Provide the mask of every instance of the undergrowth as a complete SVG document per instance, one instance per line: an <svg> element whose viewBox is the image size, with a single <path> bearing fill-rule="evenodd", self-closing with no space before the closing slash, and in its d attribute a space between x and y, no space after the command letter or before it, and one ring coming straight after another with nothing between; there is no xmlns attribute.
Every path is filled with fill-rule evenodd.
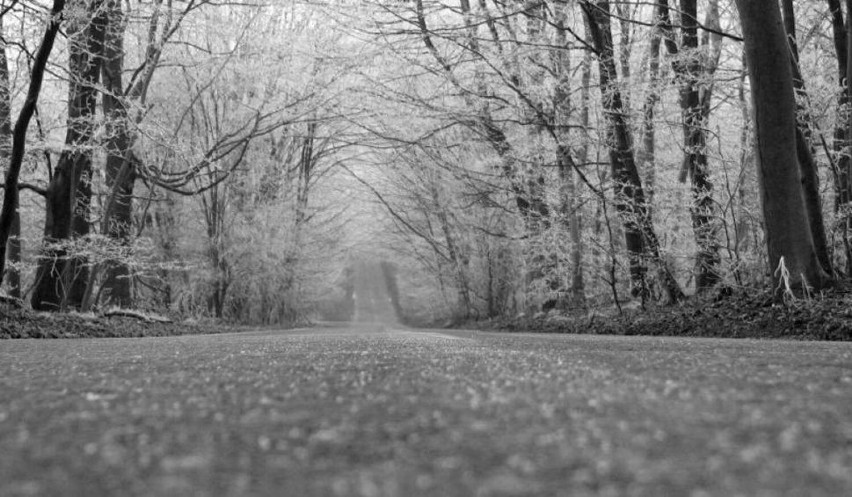
<svg viewBox="0 0 852 497"><path fill-rule="evenodd" d="M620 312L613 308L594 309L578 312L540 314L536 316L490 321L479 325L496 330L524 332L623 335L672 336L738 338L852 341L852 294L844 291L836 291L806 299L778 301L770 292L732 295L724 298L712 300L693 298L675 306L655 306L644 309L631 309Z"/></svg>

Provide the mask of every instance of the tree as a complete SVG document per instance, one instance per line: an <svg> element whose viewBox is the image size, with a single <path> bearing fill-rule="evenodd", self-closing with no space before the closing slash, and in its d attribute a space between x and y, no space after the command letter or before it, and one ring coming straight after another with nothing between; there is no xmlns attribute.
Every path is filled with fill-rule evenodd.
<svg viewBox="0 0 852 497"><path fill-rule="evenodd" d="M819 189L819 174L813 145L811 128L814 124L810 110L805 103L809 101L809 97L799 65L800 59L796 31L796 18L792 0L783 0L781 4L785 31L790 51L790 61L797 106L796 144L798 161L802 178L802 189L811 231L817 256L824 271L829 274L833 274L833 266L830 255L829 244L826 233L822 209L822 202Z"/></svg>
<svg viewBox="0 0 852 497"><path fill-rule="evenodd" d="M658 266L662 285L667 293L669 301L675 302L683 298L682 290L662 260L659 249L659 243L652 224L634 155L632 138L626 116L623 99L619 88L611 28L609 2L605 0L584 3L582 5L589 27L592 45L598 58L599 74L603 107L606 113L609 157L615 189L616 208L621 216L624 228L625 240L630 260L630 271L634 295L647 296L646 268L644 262L647 257Z"/></svg>
<svg viewBox="0 0 852 497"><path fill-rule="evenodd" d="M323 34L314 30L308 11L284 19L274 14L279 7L267 6L253 9L238 7L206 10L180 38L184 42L169 56L169 63L181 69L160 73L147 101L152 109L139 128L137 177L149 196L136 211L140 244L155 237L164 265L177 258L196 269L190 272L137 270L137 289L148 295L146 288L167 290L171 304L183 309L246 322L265 323L284 322L304 316L308 308L305 302L321 287L332 264L316 265L323 254L316 247L332 250L334 243L325 244L325 229L340 228L330 213L344 207L325 187L335 163L334 155L343 140L338 141L337 81L348 72L347 64L329 62L334 52L316 53L311 45L293 41L301 36L311 44L325 41ZM258 60L287 60L272 67L259 65Z"/></svg>
<svg viewBox="0 0 852 497"><path fill-rule="evenodd" d="M98 293L103 303L121 306L132 305L131 283L133 276L127 261L132 258L133 218L133 194L136 180L139 175L139 159L132 149L139 139L138 127L146 115L138 110L146 108L149 89L167 43L176 35L190 13L210 3L209 0L190 0L179 10L169 2L165 4L160 0L154 2L147 19L146 40L141 65L133 72L129 81L124 83L125 57L124 37L129 23L119 0L104 0L103 13L105 25L102 71L103 86L102 103L105 118L106 136L104 146L107 156L104 166L106 193L100 230L112 244L111 251L113 256L100 265L94 265L88 282L83 307L87 309L94 305L95 287L101 268L104 281Z"/></svg>
<svg viewBox="0 0 852 497"><path fill-rule="evenodd" d="M12 137L11 114L11 84L9 76L9 68L6 50L6 42L4 38L0 43L0 159L8 160L11 150ZM7 269L6 279L9 285L10 295L15 298L21 298L21 277L19 269L16 264L20 263L21 253L20 228L20 215L16 208L10 231L7 250L8 260L11 264ZM0 18L0 36L2 36L3 27L2 18Z"/></svg>
<svg viewBox="0 0 852 497"><path fill-rule="evenodd" d="M5 191L0 218L0 284L2 282L5 272L7 245L18 208L18 183L26 146L26 138L28 126L35 112L47 65L61 22L61 15L65 7L65 0L54 0L49 16L48 25L34 60L26 99L17 119L12 134L12 150L5 181Z"/></svg>
<svg viewBox="0 0 852 497"><path fill-rule="evenodd" d="M682 115L684 156L681 177L682 181L688 177L691 183L693 198L690 208L694 234L698 250L696 261L696 291L700 293L714 286L721 279L718 273L720 260L717 236L718 229L716 204L713 198L707 153L707 125L709 121L714 75L721 51L721 35L714 33L705 36L700 40L698 32L698 12L696 0L680 0L680 37L679 44L669 13L670 8L667 0L660 0L657 6L657 12L668 53L673 56L672 65L680 85L680 103ZM707 26L719 30L719 8L717 0L712 0L709 5Z"/></svg>
<svg viewBox="0 0 852 497"><path fill-rule="evenodd" d="M796 108L793 79L788 45L778 4L773 0L736 0L742 23L755 116L756 136L756 160L765 227L770 270L785 269L774 273L776 282L783 276L793 288L822 288L830 282L829 277L822 268L816 253L802 190L796 145Z"/></svg>
<svg viewBox="0 0 852 497"><path fill-rule="evenodd" d="M843 252L845 259L845 270L847 277L852 274L852 156L849 151L849 145L852 141L850 134L850 117L845 119L839 118L835 123L833 135L833 149L836 158L833 162L834 176L834 209L839 218L837 224L843 246ZM852 30L852 25L844 21L843 9L840 0L827 0L831 24L835 58L837 62L836 83L841 90L837 94L836 106L841 115L849 112L850 99L852 88L848 85L850 65L848 59L850 52L848 45L852 39L849 35ZM847 3L847 18L850 11ZM794 22L790 16L786 16L791 19L787 23Z"/></svg>
<svg viewBox="0 0 852 497"><path fill-rule="evenodd" d="M51 310L82 307L89 271L84 256L70 244L85 237L90 231L90 207L92 195L92 167L97 99L97 87L99 83L105 31L105 20L101 6L102 0L94 0L86 3L85 11L77 12L69 21L69 93L67 126L65 146L47 190L43 251L38 264L35 287L31 300L34 309Z"/></svg>
<svg viewBox="0 0 852 497"><path fill-rule="evenodd" d="M556 304L564 307L585 307L586 301L583 262L584 244L582 238L582 224L583 220L579 198L579 186L575 169L585 165L585 157L575 163L570 145L571 141L570 130L572 116L575 112L572 101L572 77L566 6L557 6L555 21L557 47L551 53L552 69L556 82L553 94L553 126L558 143L556 150L556 161L559 174L560 188L560 204L559 212L562 226L567 227L570 237L570 283L568 290L568 298Z"/></svg>
<svg viewBox="0 0 852 497"><path fill-rule="evenodd" d="M106 0L105 9L106 24L101 77L103 82L102 106L106 124L106 162L104 166L106 183L108 193L104 208L101 232L122 247L124 259L128 257L132 234L133 191L136 178L136 159L131 151L135 139L127 107L138 102L128 102L127 99L142 99L150 82L150 74L136 80L126 96L123 79L125 53L123 40L126 24L120 0ZM102 288L106 302L121 307L132 305L131 279L132 275L126 262L118 258L106 262L105 276ZM146 65L150 72L157 66L156 54L158 46L156 37L149 37L149 46L146 52ZM95 281L91 281L87 290L91 294ZM156 25L156 16L151 24Z"/></svg>
<svg viewBox="0 0 852 497"><path fill-rule="evenodd" d="M848 7L844 1L781 2L790 65L782 75L756 64L751 88L746 83L736 13L717 0L606 1L602 0L510 2L479 0L305 4L282 6L259 2L79 0L65 15L69 43L49 71L27 148L31 150L3 202L11 201L18 189L47 190L47 203L24 201L20 240L32 235L44 215L44 245L40 251L21 251L22 285L37 308L95 310L106 305L158 305L253 322L285 321L311 313L310 300L329 284L339 296L342 269L366 252L397 267L399 308L428 301L430 320L570 309L619 302L631 290L635 298L681 299L687 281L700 293L718 283L748 285L764 279L766 254L763 243L741 243L744 230L754 242L768 232L773 264L815 287L799 247L789 248L804 225L826 280L852 244L848 203L852 193L849 153ZM37 2L13 2L4 13L8 75L0 68L1 112L21 104L19 77L35 59L30 48L44 27ZM767 93L765 75L792 77L793 106L787 96L773 116L784 114L784 139L769 136L765 105L781 93ZM776 213L774 201L796 191L806 220ZM793 141L797 171L789 172L772 155ZM758 155L768 223L760 224L758 182L750 161ZM818 185L834 178L835 211L820 208L827 198ZM3 248L15 259L15 224L9 223ZM751 108L756 108L761 141L753 152ZM13 135L11 124L0 111L0 141ZM344 221L362 213L367 221L344 229ZM766 27L760 27L760 50L768 54ZM832 29L834 38L814 36Z"/></svg>

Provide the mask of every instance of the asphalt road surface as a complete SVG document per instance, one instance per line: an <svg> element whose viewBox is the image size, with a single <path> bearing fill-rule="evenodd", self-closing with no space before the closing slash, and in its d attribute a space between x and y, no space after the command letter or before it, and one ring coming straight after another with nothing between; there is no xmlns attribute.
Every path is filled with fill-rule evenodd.
<svg viewBox="0 0 852 497"><path fill-rule="evenodd" d="M852 496L852 344L696 339L510 335L471 332L409 331L378 325L360 327L169 338L0 341L0 494L4 496L400 496L640 495L649 496Z"/></svg>

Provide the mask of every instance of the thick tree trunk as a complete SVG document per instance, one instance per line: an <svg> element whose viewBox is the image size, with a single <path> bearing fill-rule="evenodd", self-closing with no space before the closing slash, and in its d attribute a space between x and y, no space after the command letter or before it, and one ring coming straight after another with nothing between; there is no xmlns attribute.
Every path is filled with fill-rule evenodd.
<svg viewBox="0 0 852 497"><path fill-rule="evenodd" d="M849 210L852 197L852 159L847 149L848 120L838 118L833 135L833 149L836 155L834 175L835 182L834 189L834 208L838 219L836 224L839 237L844 244L845 268L847 276L852 274L852 220ZM831 16L833 40L837 62L837 82L843 91L838 92L837 109L840 116L849 111L850 95L848 86L846 82L849 50L847 44L848 37L840 0L827 0Z"/></svg>
<svg viewBox="0 0 852 497"><path fill-rule="evenodd" d="M840 67L842 71L841 78L841 84L845 83L844 100L846 112L846 119L844 123L842 147L844 152L840 161L842 195L840 197L840 204L839 213L841 217L841 221L846 252L847 277L852 276L852 149L852 108L852 63L852 21L852 0L846 0L847 14L845 35L846 47L843 63ZM838 53L838 58L842 54Z"/></svg>
<svg viewBox="0 0 852 497"><path fill-rule="evenodd" d="M102 73L104 90L103 97L103 106L107 127L106 149L107 153L105 168L108 199L105 206L102 233L112 239L119 252L118 256L106 263L102 292L105 303L121 307L132 306L131 271L126 259L131 256L130 249L132 233L132 198L136 172L135 162L130 152L132 140L130 135L128 115L123 95L123 79L124 57L123 40L125 23L120 0L107 0L107 22Z"/></svg>
<svg viewBox="0 0 852 497"><path fill-rule="evenodd" d="M817 256L824 271L829 275L833 273L833 266L830 255L829 247L822 210L822 203L819 184L818 168L810 141L806 136L801 126L796 128L796 147L798 163L800 168L802 191L812 236Z"/></svg>
<svg viewBox="0 0 852 497"><path fill-rule="evenodd" d="M781 282L795 288L811 287L818 289L829 283L829 277L823 270L817 257L802 191L796 144L796 107L789 51L777 0L736 0L743 27L756 124L756 158L770 267L770 272L783 265L789 275L788 281Z"/></svg>
<svg viewBox="0 0 852 497"><path fill-rule="evenodd" d="M630 264L630 272L633 294L644 298L648 293L645 260L650 259L658 265L661 285L666 292L668 301L675 302L683 298L683 294L677 282L665 266L660 256L658 240L648 213L643 189L633 154L633 146L626 114L618 85L614 56L608 0L598 0L592 6L590 2L581 3L592 35L592 40L599 59L599 74L603 106L607 121L607 140L615 192L615 205L622 219Z"/></svg>
<svg viewBox="0 0 852 497"><path fill-rule="evenodd" d="M786 35L790 50L794 90L799 97L796 101L797 105L797 123L796 138L797 154L802 180L803 193L816 252L822 266L826 273L832 274L833 270L822 210L822 202L819 185L818 165L815 159L815 153L811 140L810 124L813 120L809 110L804 103L807 99L807 92L804 80L799 69L799 57L796 33L795 13L792 0L783 0L781 4Z"/></svg>
<svg viewBox="0 0 852 497"><path fill-rule="evenodd" d="M18 182L25 151L27 130L30 121L35 112L47 63L60 27L60 16L65 6L65 0L54 0L51 12L51 18L40 46L34 58L31 73L31 78L24 104L16 122L12 135L12 150L8 169L6 174L4 198L0 215L0 284L4 276L7 252L7 245L15 219L18 214Z"/></svg>
<svg viewBox="0 0 852 497"><path fill-rule="evenodd" d="M45 245L40 256L36 274L36 284L32 298L32 308L40 310L56 310L68 307L79 308L82 304L88 278L85 257L62 245L89 233L88 213L91 196L92 151L97 92L104 36L104 18L98 14L89 22L75 30L69 29L69 73L71 77L69 96L67 129L65 143L67 148L62 153L47 190L44 241ZM94 13L100 8L97 1L88 6Z"/></svg>

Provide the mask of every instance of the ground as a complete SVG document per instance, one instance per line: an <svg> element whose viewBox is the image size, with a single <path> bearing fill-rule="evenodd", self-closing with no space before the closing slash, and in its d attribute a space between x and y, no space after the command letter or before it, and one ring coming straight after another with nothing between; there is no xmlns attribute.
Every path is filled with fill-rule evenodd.
<svg viewBox="0 0 852 497"><path fill-rule="evenodd" d="M823 342L486 333L470 331L415 331L363 324L353 328L326 328L140 339L18 340L0 344L0 495L9 496L382 496L719 496L852 495L852 345Z"/></svg>
<svg viewBox="0 0 852 497"><path fill-rule="evenodd" d="M247 331L199 321L163 323L127 317L42 313L5 309L0 316L0 337L84 338L79 340L0 340L0 494L4 496L387 496L716 496L852 496L852 344L812 340L850 340L850 300L839 292L824 299L777 304L761 296L689 303L648 312L604 310L570 316L557 314L495 323L513 334L463 330L413 330L397 325L363 323L284 330ZM707 338L720 337L783 338L768 340Z"/></svg>

